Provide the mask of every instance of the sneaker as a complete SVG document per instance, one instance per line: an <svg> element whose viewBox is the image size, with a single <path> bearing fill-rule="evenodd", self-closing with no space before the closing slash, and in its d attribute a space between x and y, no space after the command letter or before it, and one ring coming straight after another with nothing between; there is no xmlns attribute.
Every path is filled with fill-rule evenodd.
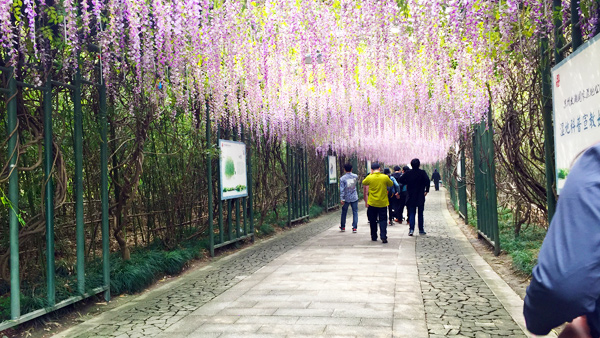
<svg viewBox="0 0 600 338"><path fill-rule="evenodd" d="M426 232L424 231L420 231L419 234L422 235L426 235Z"/></svg>
<svg viewBox="0 0 600 338"><path fill-rule="evenodd" d="M382 243L385 243L383 244L388 243L388 240L386 239L382 239Z"/></svg>
<svg viewBox="0 0 600 338"><path fill-rule="evenodd" d="M339 228L341 232L344 232L345 230L345 228L340 226Z"/></svg>
<svg viewBox="0 0 600 338"><path fill-rule="evenodd" d="M410 230L408 235L411 236L413 236L413 232L415 231L411 230Z"/></svg>
<svg viewBox="0 0 600 338"><path fill-rule="evenodd" d="M393 226L393 220L392 222L390 219L389 226Z"/></svg>
<svg viewBox="0 0 600 338"><path fill-rule="evenodd" d="M401 223L402 221L397 218L395 218L394 221L397 222Z"/></svg>
<svg viewBox="0 0 600 338"><path fill-rule="evenodd" d="M377 239L372 239L372 241L377 241Z"/></svg>
<svg viewBox="0 0 600 338"><path fill-rule="evenodd" d="M352 231L353 233L357 233L357 229L355 228L353 228Z"/></svg>

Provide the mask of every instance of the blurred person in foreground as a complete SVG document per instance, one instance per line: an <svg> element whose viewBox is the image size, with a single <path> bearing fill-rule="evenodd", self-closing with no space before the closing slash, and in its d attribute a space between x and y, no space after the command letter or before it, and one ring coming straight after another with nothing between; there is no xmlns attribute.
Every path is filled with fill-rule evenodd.
<svg viewBox="0 0 600 338"><path fill-rule="evenodd" d="M600 337L600 142L585 151L576 161L561 192L556 211L538 256L538 264L533 268L531 283L528 288L524 303L524 312L527 328L533 334L546 335L554 328L564 323L569 322L559 337L575 337L596 338Z"/></svg>

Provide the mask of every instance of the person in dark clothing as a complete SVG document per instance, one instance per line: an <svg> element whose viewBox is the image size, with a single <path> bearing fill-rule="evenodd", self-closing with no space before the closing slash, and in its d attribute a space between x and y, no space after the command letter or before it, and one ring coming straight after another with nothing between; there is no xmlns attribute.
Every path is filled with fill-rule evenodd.
<svg viewBox="0 0 600 338"><path fill-rule="evenodd" d="M570 172L560 195L555 213L539 253L537 265L533 268L531 281L526 294L523 311L528 331L538 335L547 335L553 328L570 321L560 337L600 337L600 249L600 173L600 142L588 149L577 159Z"/></svg>
<svg viewBox="0 0 600 338"><path fill-rule="evenodd" d="M430 179L434 181L435 191L439 191L439 183L441 179L441 177L437 169L435 169Z"/></svg>
<svg viewBox="0 0 600 338"><path fill-rule="evenodd" d="M393 224L393 218L395 214L395 207L396 207L400 192L400 187L394 176L391 176L391 171L388 167L384 169L384 174L388 176L392 181L394 186L388 188L388 200L389 204L388 207L389 221L389 225L392 226Z"/></svg>
<svg viewBox="0 0 600 338"><path fill-rule="evenodd" d="M425 197L429 191L430 180L427 174L424 170L419 169L420 165L420 160L416 158L411 161L412 169L402 175L399 183L407 185L408 199L407 203L409 219L409 236L413 236L415 225L415 218L418 208L418 222L419 232L422 236L426 234L424 227L424 218L423 213L425 201Z"/></svg>
<svg viewBox="0 0 600 338"><path fill-rule="evenodd" d="M406 186L399 184L399 193L394 200L394 217L397 222L402 223L403 219L402 215L404 208L406 200ZM398 165L394 167L394 172L391 176L399 183L399 180L402 175L401 169Z"/></svg>

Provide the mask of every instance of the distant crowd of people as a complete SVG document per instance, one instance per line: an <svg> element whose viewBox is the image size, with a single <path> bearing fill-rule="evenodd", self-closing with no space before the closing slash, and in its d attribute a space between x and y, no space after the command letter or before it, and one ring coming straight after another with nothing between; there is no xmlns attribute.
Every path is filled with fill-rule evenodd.
<svg viewBox="0 0 600 338"><path fill-rule="evenodd" d="M420 168L420 160L416 158L411 161L410 166L395 166L393 174L390 168L384 168L382 173L380 164L376 162L371 164L371 172L363 180L364 198L372 241L377 241L379 237L383 243L387 243L387 225L391 226L396 222L401 223L406 219L409 226L409 236L413 236L416 222L418 226L419 234L425 235L423 210L424 212L425 198L429 192L430 182L434 182L435 190L438 191L441 177L436 168L430 179L426 172ZM353 213L352 232L357 233L358 217L358 196L357 189L358 175L352 172L352 165L348 163L344 165L345 174L340 178L340 196L342 208L340 231L345 231L345 227L348 207L351 207ZM408 211L405 219L404 209Z"/></svg>

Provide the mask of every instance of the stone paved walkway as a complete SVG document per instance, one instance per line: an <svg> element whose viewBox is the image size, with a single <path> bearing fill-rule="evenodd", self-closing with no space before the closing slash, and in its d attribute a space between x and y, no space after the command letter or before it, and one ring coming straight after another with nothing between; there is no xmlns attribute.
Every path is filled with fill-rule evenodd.
<svg viewBox="0 0 600 338"><path fill-rule="evenodd" d="M54 337L246 337L433 337L444 336L467 337L524 337L521 300L475 252L446 210L442 191L429 194L425 214L427 235L408 237L406 224L388 227L389 244L370 241L365 212L361 207L358 234L338 231L339 212L329 214L277 237L260 243L227 257L215 260L211 265L185 275L126 304L61 333Z"/></svg>

